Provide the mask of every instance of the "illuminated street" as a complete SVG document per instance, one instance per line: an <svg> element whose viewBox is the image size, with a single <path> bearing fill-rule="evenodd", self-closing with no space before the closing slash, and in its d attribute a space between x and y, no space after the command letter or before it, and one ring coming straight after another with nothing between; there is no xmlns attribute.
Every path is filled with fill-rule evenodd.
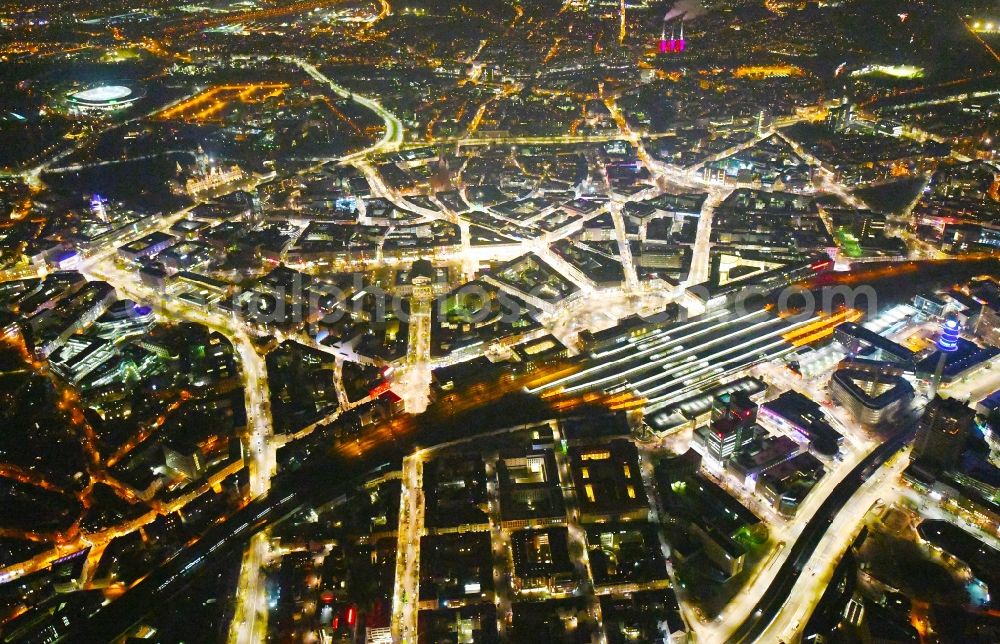
<svg viewBox="0 0 1000 644"><path fill-rule="evenodd" d="M0 418L0 639L3 643L137 640L377 644L622 642L989 641L1000 614L1000 116L995 79L1000 53L1000 14L974 0L563 2L304 0L139 6L77 0L53 6L7 1L0 26Z"/></svg>
<svg viewBox="0 0 1000 644"><path fill-rule="evenodd" d="M812 610L829 581L836 564L863 525L863 520L868 513L894 502L899 475L908 463L905 453L901 452L873 474L851 498L847 505L849 511L838 514L817 547L800 575L789 596L791 600L784 605L778 615L762 634L761 638L785 640L794 637Z"/></svg>

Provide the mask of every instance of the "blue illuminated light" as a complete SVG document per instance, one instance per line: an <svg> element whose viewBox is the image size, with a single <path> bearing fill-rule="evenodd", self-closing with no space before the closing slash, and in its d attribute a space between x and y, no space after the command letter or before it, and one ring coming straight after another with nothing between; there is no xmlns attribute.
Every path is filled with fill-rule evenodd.
<svg viewBox="0 0 1000 644"><path fill-rule="evenodd" d="M941 335L937 343L937 347L942 351L949 352L957 351L958 347L959 333L959 322L953 318L946 320Z"/></svg>

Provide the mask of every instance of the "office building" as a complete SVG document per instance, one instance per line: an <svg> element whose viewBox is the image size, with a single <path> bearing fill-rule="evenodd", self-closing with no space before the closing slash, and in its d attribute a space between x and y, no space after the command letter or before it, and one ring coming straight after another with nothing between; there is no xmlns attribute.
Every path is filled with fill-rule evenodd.
<svg viewBox="0 0 1000 644"><path fill-rule="evenodd" d="M757 405L742 390L717 396L714 400L711 415L711 426L698 429L698 437L705 446L707 454L719 462L724 461L743 450L751 442L758 433L756 429Z"/></svg>
<svg viewBox="0 0 1000 644"><path fill-rule="evenodd" d="M975 414L974 410L958 400L937 396L928 406L918 425L912 456L913 461L929 469L945 470L954 468L958 463L972 430Z"/></svg>
<svg viewBox="0 0 1000 644"><path fill-rule="evenodd" d="M901 371L895 364L875 361L852 361L833 373L830 384L832 398L849 410L854 418L864 425L874 426L893 416L900 408L912 398L913 388L903 376Z"/></svg>

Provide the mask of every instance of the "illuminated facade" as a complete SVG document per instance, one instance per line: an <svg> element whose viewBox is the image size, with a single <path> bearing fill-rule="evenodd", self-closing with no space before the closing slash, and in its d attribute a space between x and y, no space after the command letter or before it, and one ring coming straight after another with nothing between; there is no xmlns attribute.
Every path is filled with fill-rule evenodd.
<svg viewBox="0 0 1000 644"><path fill-rule="evenodd" d="M680 32L678 37L675 29L672 29L669 39L666 36L666 25L664 24L663 32L661 35L659 46L661 54L676 54L686 52L686 42L684 34L684 26L682 21L680 28Z"/></svg>
<svg viewBox="0 0 1000 644"><path fill-rule="evenodd" d="M953 352L957 351L958 347L959 334L960 330L957 320L953 319L948 319L944 324L941 335L937 343L937 347L944 352Z"/></svg>
<svg viewBox="0 0 1000 644"><path fill-rule="evenodd" d="M135 87L121 84L101 85L92 86L82 90L70 92L65 99L71 110L82 113L98 113L115 111L131 105L142 98L144 93Z"/></svg>

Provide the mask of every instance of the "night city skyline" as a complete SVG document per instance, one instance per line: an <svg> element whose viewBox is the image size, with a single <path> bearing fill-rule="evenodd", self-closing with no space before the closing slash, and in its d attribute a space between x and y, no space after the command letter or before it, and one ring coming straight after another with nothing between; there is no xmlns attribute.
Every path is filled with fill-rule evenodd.
<svg viewBox="0 0 1000 644"><path fill-rule="evenodd" d="M1000 3L988 0L213 0L199 3L68 0L0 2L0 644L159 642L395 644L530 644L957 643L1000 642Z"/></svg>

